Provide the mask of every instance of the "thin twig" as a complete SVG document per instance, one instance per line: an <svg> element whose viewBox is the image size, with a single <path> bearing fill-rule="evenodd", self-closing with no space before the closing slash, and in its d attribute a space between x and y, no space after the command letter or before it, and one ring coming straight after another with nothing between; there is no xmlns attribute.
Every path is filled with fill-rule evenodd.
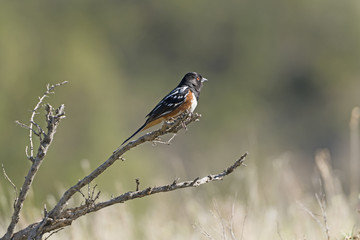
<svg viewBox="0 0 360 240"><path fill-rule="evenodd" d="M29 130L33 132L33 134L36 134L34 135L39 136L39 133L37 132L32 128L29 128L31 127L25 124L20 122L21 121L16 120L15 123L21 127L22 127Z"/></svg>
<svg viewBox="0 0 360 240"><path fill-rule="evenodd" d="M32 161L32 158L31 160L30 156L28 152L29 148L28 146L25 146L25 154L28 159Z"/></svg>
<svg viewBox="0 0 360 240"><path fill-rule="evenodd" d="M53 234L55 234L64 229L65 228L62 228L58 229L50 233L44 240L46 240L50 238Z"/></svg>
<svg viewBox="0 0 360 240"><path fill-rule="evenodd" d="M171 141L175 138L177 134L173 134L173 135L169 140L165 142L160 140L155 140L154 139L153 144L156 145L156 143L167 145L171 145Z"/></svg>
<svg viewBox="0 0 360 240"><path fill-rule="evenodd" d="M36 135L40 137L40 142L42 139L42 134L45 138L46 134L45 131L42 129L40 125L35 122L30 122L38 128L38 133L37 131L38 134Z"/></svg>
<svg viewBox="0 0 360 240"><path fill-rule="evenodd" d="M1 163L2 167L3 174L5 178L12 186L14 190L15 198L15 202L17 201L17 197L18 193L17 188L16 186L8 176L6 173L3 163L2 165Z"/></svg>

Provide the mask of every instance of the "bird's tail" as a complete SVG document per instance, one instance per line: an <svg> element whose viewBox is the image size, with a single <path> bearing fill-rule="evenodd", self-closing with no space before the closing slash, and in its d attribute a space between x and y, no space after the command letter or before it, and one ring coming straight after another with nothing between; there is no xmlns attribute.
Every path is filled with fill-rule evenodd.
<svg viewBox="0 0 360 240"><path fill-rule="evenodd" d="M128 138L121 144L121 146L125 144L127 142L138 133L146 127L147 123L147 120L139 129Z"/></svg>

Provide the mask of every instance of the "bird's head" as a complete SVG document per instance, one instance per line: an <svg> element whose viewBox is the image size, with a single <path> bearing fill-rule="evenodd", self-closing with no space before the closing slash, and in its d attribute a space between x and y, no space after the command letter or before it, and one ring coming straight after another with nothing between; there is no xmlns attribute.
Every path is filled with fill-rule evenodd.
<svg viewBox="0 0 360 240"><path fill-rule="evenodd" d="M204 82L208 80L207 79L203 77L199 74L195 72L188 72L183 78L179 85L180 86L187 86L196 91L200 92L200 91L202 87Z"/></svg>

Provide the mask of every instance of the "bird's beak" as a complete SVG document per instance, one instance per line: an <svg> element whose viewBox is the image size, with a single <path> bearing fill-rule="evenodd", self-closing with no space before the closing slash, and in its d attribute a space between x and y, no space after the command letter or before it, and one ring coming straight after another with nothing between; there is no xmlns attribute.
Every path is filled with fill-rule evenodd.
<svg viewBox="0 0 360 240"><path fill-rule="evenodd" d="M204 82L209 80L205 78L204 78L202 78L201 82L203 83Z"/></svg>

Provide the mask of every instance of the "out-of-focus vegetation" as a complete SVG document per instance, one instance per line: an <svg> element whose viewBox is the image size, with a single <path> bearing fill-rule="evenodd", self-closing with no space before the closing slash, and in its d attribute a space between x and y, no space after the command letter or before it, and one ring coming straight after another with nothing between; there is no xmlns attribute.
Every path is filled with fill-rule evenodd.
<svg viewBox="0 0 360 240"><path fill-rule="evenodd" d="M287 1L283 0L263 1L253 0L231 1L200 0L196 1L24 1L0 1L0 158L9 176L19 188L29 167L24 153L28 132L14 124L14 120L27 121L38 96L44 91L46 83L54 83L66 80L70 82L49 99L55 105L65 103L67 118L62 122L48 156L34 182L32 196L25 205L25 219L30 222L38 217L44 204L51 206L61 192L106 159L119 144L142 124L145 116L160 99L172 89L186 72L197 71L209 79L203 89L197 111L203 115L200 122L190 126L189 131L178 135L171 146L143 146L128 154L125 162L116 165L96 181L105 195L135 189L134 179L139 178L143 187L171 181L175 178L191 178L223 168L244 152L249 151L248 167L226 181L199 189L157 196L150 200L140 200L115 209L121 213L96 213L94 217L79 224L92 225L106 218L115 224L114 233L129 231L128 239L150 239L158 234L163 235L153 239L168 239L179 234L178 239L190 238L199 239L201 230L190 227L196 222L206 231L214 228L212 221L217 221L208 210L220 209L226 215L233 203L237 239L266 239L267 233L273 238L278 238L277 232L296 238L319 236L325 237L322 230L299 206L296 201L315 209L317 205L311 192L319 192L314 156L318 148L328 148L332 156L331 165L338 192L328 199L342 199L335 203L329 203L329 221L341 222L329 232L339 239L342 232L347 233L359 222L357 190L350 200L349 167L350 151L349 123L351 110L360 103L360 3L352 0ZM1 204L1 230L6 226L14 193L3 177L0 182ZM170 224L169 233L146 234L154 230L150 224L156 220L161 225ZM333 209L343 213L340 218L330 214ZM165 207L166 213L158 215Z"/></svg>

